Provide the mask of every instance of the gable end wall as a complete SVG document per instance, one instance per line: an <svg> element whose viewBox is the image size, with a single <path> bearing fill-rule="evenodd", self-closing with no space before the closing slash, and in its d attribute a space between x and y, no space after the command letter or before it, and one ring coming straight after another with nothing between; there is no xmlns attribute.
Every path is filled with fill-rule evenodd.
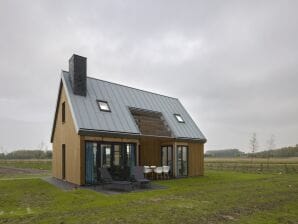
<svg viewBox="0 0 298 224"><path fill-rule="evenodd" d="M62 180L62 144L66 144L65 167L65 179L66 181L80 185L81 181L81 145L80 136L76 132L74 123L69 104L65 92L64 88L62 85L61 92L58 107L58 111L55 126L55 132L53 138L53 147L52 170L52 176ZM65 102L65 121L66 122L62 123L62 103Z"/></svg>

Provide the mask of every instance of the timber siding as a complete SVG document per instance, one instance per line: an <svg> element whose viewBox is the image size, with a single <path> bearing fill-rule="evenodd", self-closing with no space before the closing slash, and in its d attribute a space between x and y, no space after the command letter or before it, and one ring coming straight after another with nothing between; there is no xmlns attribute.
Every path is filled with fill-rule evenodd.
<svg viewBox="0 0 298 224"><path fill-rule="evenodd" d="M55 131L53 141L53 151L52 168L52 172L53 176L57 178L62 179L62 144L66 144L65 165L65 180L77 184L81 184L81 176L80 174L82 169L81 158L81 147L80 136L75 132L75 127L67 98L65 92L64 88L62 85L58 106L58 110L55 125ZM62 123L62 103L65 102L65 121L66 122Z"/></svg>
<svg viewBox="0 0 298 224"><path fill-rule="evenodd" d="M189 143L188 146L189 146L188 153L189 151L188 157L189 161L188 176L200 176L204 174L204 144L200 143Z"/></svg>

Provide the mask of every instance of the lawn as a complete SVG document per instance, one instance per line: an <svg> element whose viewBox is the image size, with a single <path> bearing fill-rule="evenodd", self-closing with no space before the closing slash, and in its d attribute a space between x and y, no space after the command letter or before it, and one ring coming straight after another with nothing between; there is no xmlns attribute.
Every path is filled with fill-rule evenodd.
<svg viewBox="0 0 298 224"><path fill-rule="evenodd" d="M253 158L253 160L250 158L205 158L205 168L208 170L232 171L246 172L253 173L287 173L289 174L294 173L298 174L298 157L294 157L290 158L271 158L268 160L265 158Z"/></svg>
<svg viewBox="0 0 298 224"><path fill-rule="evenodd" d="M298 174L273 173L269 174L246 173L227 171L211 171L206 172L205 177L200 177L161 181L156 183L169 187L167 189L133 193L127 193L115 195L106 195L89 190L83 190L63 191L49 184L41 179L0 180L0 223L298 223Z"/></svg>
<svg viewBox="0 0 298 224"><path fill-rule="evenodd" d="M33 160L0 160L0 167L8 167L23 168L27 168L43 170L51 170L51 160L45 160L47 159L41 160L37 160L31 159Z"/></svg>
<svg viewBox="0 0 298 224"><path fill-rule="evenodd" d="M0 179L8 179L23 178L21 179L28 178L34 178L46 176L50 175L51 169L51 160L0 160Z"/></svg>

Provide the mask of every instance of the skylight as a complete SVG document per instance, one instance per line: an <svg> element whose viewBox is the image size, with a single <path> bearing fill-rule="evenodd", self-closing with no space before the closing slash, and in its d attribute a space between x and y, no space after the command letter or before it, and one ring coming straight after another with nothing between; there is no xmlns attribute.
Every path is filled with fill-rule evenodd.
<svg viewBox="0 0 298 224"><path fill-rule="evenodd" d="M111 112L108 102L104 101L99 101L98 99L97 103L98 102L99 107L101 111Z"/></svg>
<svg viewBox="0 0 298 224"><path fill-rule="evenodd" d="M174 115L176 119L179 123L185 123L185 122L181 115L179 114L174 114Z"/></svg>

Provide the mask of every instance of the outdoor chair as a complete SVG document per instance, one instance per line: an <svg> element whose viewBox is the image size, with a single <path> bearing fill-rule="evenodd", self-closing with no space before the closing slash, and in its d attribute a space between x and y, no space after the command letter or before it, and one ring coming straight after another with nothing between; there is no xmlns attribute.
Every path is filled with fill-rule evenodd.
<svg viewBox="0 0 298 224"><path fill-rule="evenodd" d="M155 175L154 169L155 171L156 166L151 165L151 166L148 167L151 169L151 179L154 179L155 177L154 173Z"/></svg>
<svg viewBox="0 0 298 224"><path fill-rule="evenodd" d="M156 173L156 178L159 179L159 177L162 178L163 168L161 167L156 167L154 170L155 175Z"/></svg>
<svg viewBox="0 0 298 224"><path fill-rule="evenodd" d="M145 176L148 178L149 175L151 174L152 170L149 166L144 166L144 170L143 171Z"/></svg>
<svg viewBox="0 0 298 224"><path fill-rule="evenodd" d="M123 190L129 191L133 190L133 184L131 182L127 181L114 181L112 177L107 169L108 168L99 168L100 176L101 183L103 184L103 188L107 185L111 186L110 187L110 189Z"/></svg>
<svg viewBox="0 0 298 224"><path fill-rule="evenodd" d="M150 184L150 180L146 179L144 176L144 172L143 172L144 170L142 166L136 166L132 168L132 180L136 182L140 187L148 186L149 188Z"/></svg>
<svg viewBox="0 0 298 224"><path fill-rule="evenodd" d="M162 169L163 174L164 178L170 179L169 178L169 176L170 166L163 166Z"/></svg>

